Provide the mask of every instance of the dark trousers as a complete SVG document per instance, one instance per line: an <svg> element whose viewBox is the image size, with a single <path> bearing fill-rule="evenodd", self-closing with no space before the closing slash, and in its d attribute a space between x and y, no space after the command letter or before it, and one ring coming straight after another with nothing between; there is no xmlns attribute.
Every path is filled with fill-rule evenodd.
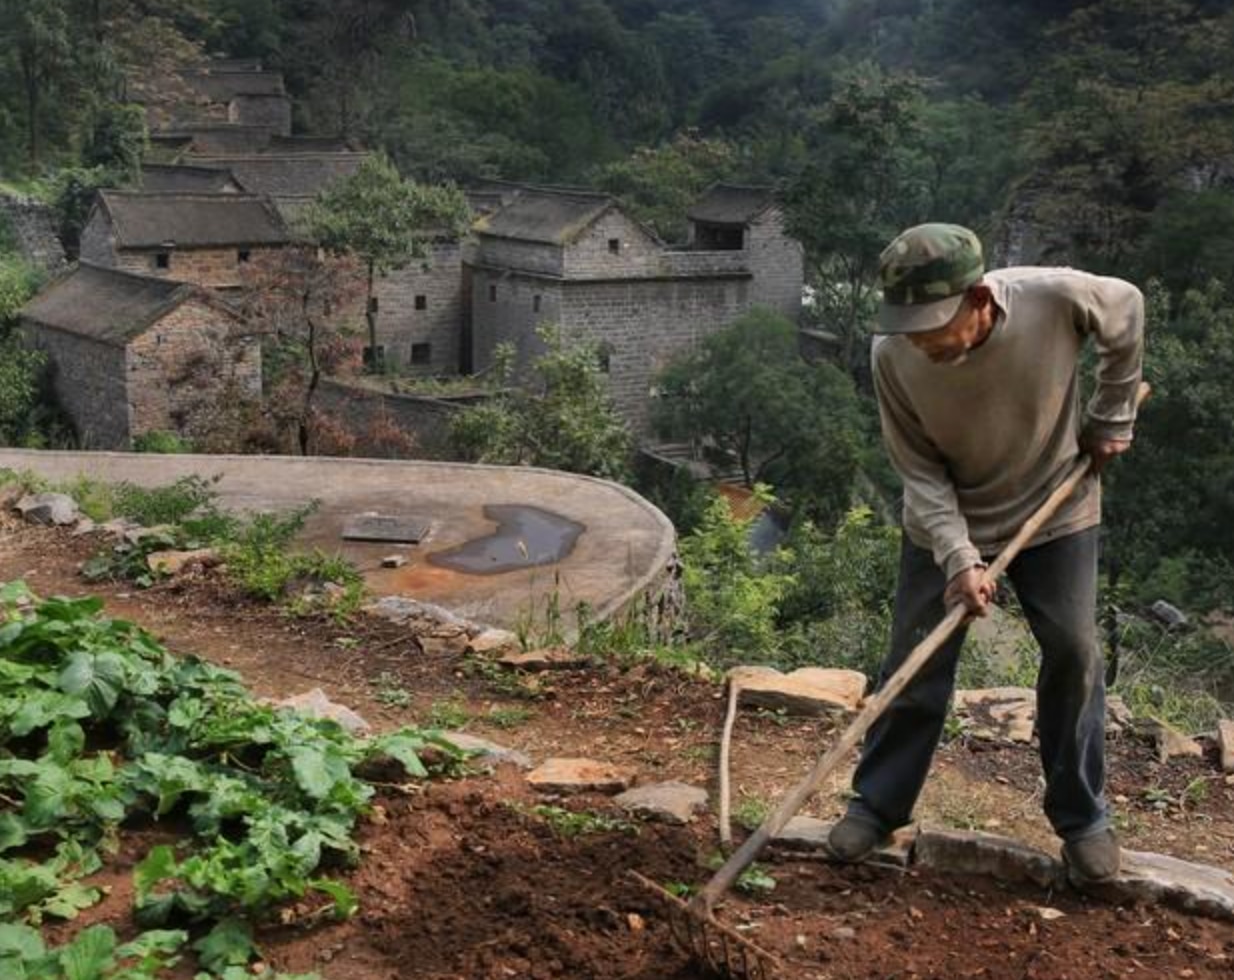
<svg viewBox="0 0 1234 980"><path fill-rule="evenodd" d="M1105 700L1103 668L1096 623L1098 528L1094 527L1023 551L1007 572L1043 656L1037 683L1037 727L1046 785L1044 811L1058 835L1068 841L1095 834L1108 826L1107 806L1103 795ZM848 813L890 830L909 822L944 725L965 630L961 629L939 651L868 732L853 783L855 794ZM881 669L880 686L946 614L942 598L946 583L930 552L913 544L905 534L895 606L891 652Z"/></svg>

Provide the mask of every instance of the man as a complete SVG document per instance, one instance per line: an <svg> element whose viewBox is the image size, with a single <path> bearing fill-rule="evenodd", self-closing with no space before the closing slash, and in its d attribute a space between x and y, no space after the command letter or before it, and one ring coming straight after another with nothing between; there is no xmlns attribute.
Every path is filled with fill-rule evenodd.
<svg viewBox="0 0 1234 980"><path fill-rule="evenodd" d="M904 537L890 653L882 669L883 682L957 602L975 616L987 615L994 589L983 576L984 567L1062 480L1084 449L1099 468L1130 447L1142 363L1143 295L1130 283L1064 268L1012 268L985 273L980 242L970 230L950 224L926 224L907 230L891 243L879 260L883 299L872 350L872 366L885 445L904 485ZM1063 843L1063 856L1077 877L1096 881L1116 875L1121 857L1103 793L1105 692L1096 618L1100 485L1095 475L1086 480L1012 563L1007 571L1043 655L1037 686L1037 724L1046 783L1044 811ZM944 724L963 636L962 628L933 658L868 733L854 780L855 797L829 837L830 849L842 860L858 861L880 845L892 830L909 822ZM1089 337L1098 351L1095 391L1081 414L1078 360Z"/></svg>

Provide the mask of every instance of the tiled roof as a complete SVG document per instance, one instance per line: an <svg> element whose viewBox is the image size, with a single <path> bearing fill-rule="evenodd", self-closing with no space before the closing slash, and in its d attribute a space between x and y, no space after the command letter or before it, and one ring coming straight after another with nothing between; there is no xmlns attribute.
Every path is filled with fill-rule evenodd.
<svg viewBox="0 0 1234 980"><path fill-rule="evenodd" d="M553 244L566 244L574 239L616 203L610 195L577 191L559 191L535 188L524 190L510 203L491 214L483 217L476 223L475 230L482 235Z"/></svg>
<svg viewBox="0 0 1234 980"><path fill-rule="evenodd" d="M363 153L328 152L324 153L284 153L191 155L187 158L201 165L228 168L248 191L278 198L299 197L313 197L334 181L355 174L368 155Z"/></svg>
<svg viewBox="0 0 1234 980"><path fill-rule="evenodd" d="M192 285L159 278L141 276L83 263L52 282L21 309L21 316L28 321L116 346L123 346L168 312L200 291Z"/></svg>
<svg viewBox="0 0 1234 980"><path fill-rule="evenodd" d="M744 226L774 202L775 196L771 188L722 184L715 184L688 210L687 217L692 221L714 224Z"/></svg>
<svg viewBox="0 0 1234 980"><path fill-rule="evenodd" d="M175 164L143 163L141 170L141 189L146 192L163 193L176 192L217 193L236 189L240 185L232 173L223 167L194 166Z"/></svg>
<svg viewBox="0 0 1234 980"><path fill-rule="evenodd" d="M123 248L151 248L166 245L183 248L242 245L283 244L290 240L288 229L272 205L264 198L248 194L167 194L106 190L100 192L98 206L106 210L113 222L117 246Z"/></svg>

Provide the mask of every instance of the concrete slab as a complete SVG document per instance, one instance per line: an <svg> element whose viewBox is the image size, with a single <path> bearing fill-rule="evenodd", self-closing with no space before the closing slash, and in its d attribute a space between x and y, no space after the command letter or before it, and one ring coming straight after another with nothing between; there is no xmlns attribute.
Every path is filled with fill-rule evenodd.
<svg viewBox="0 0 1234 980"><path fill-rule="evenodd" d="M221 477L217 488L224 508L250 512L286 510L318 499L320 506L306 523L301 543L344 555L358 565L374 595L401 595L444 606L469 620L508 627L527 619L541 620L554 593L568 630L574 626L571 611L584 601L597 619L612 615L661 581L676 551L675 533L670 521L656 508L625 486L594 478L528 467L505 467L428 462L306 457L169 455L122 453L87 453L0 449L0 468L33 472L52 480L70 480L80 475L111 482L125 481L144 486L166 485L183 476ZM481 577L434 566L425 561L428 554L457 547L491 533L496 525L483 514L486 505L536 505L586 526L570 554L558 562ZM389 544L343 541L342 528L347 518L367 512L416 514L431 522L423 542L408 548L408 564L398 569L381 568L381 560L390 553Z"/></svg>

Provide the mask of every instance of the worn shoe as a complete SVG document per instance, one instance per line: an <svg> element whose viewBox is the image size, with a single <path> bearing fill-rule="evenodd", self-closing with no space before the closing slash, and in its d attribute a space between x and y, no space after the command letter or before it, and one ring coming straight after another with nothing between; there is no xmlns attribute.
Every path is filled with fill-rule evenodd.
<svg viewBox="0 0 1234 980"><path fill-rule="evenodd" d="M887 841L889 835L873 823L846 815L834 825L829 834L827 844L832 855L840 861L851 863L862 861Z"/></svg>
<svg viewBox="0 0 1234 980"><path fill-rule="evenodd" d="M1099 833L1063 844L1062 853L1065 862L1081 881L1092 882L1104 881L1114 877L1119 871L1121 860L1121 853L1118 840L1113 830L1107 829Z"/></svg>

